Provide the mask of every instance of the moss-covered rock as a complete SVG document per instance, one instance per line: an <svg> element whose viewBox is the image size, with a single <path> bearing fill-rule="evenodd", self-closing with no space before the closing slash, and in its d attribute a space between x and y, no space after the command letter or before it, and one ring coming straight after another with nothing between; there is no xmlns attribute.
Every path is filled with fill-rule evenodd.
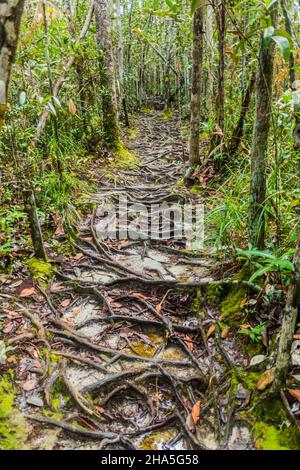
<svg viewBox="0 0 300 470"><path fill-rule="evenodd" d="M263 422L257 422L253 428L255 440L255 447L260 450L300 450L300 433L298 429L294 426L285 426L281 429Z"/></svg>
<svg viewBox="0 0 300 470"><path fill-rule="evenodd" d="M134 169L139 166L140 161L139 160L138 156L133 153L129 151L121 144L120 143L117 149L114 153L115 160L113 165L115 169L116 168L129 169Z"/></svg>
<svg viewBox="0 0 300 470"><path fill-rule="evenodd" d="M7 378L2 377L0 380L0 450L21 450L26 448L25 444L27 432L26 434L27 423L25 419L19 411L14 407L15 392L10 380Z"/></svg>
<svg viewBox="0 0 300 470"><path fill-rule="evenodd" d="M32 258L26 261L29 268L29 270L33 278L42 284L43 284L47 285L51 279L55 276L56 271L52 264L50 263L45 262L36 258Z"/></svg>

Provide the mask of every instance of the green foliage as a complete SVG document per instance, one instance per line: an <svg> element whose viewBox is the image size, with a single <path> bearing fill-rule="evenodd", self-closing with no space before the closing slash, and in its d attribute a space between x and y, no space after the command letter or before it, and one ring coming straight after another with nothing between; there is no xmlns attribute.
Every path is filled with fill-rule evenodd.
<svg viewBox="0 0 300 470"><path fill-rule="evenodd" d="M262 336L265 330L265 323L259 323L261 324L254 326L256 327L250 327L250 329L242 329L237 332L240 334L241 334L249 336L250 340L256 343L260 342L262 338Z"/></svg>
<svg viewBox="0 0 300 470"><path fill-rule="evenodd" d="M273 253L269 251L265 251L252 249L245 250L237 249L237 254L241 259L245 259L252 262L256 269L256 271L250 276L249 282L253 282L255 279L260 277L267 273L271 273L280 271L284 274L286 272L290 272L294 270L294 264L287 258L291 257L292 252L291 251L279 257Z"/></svg>

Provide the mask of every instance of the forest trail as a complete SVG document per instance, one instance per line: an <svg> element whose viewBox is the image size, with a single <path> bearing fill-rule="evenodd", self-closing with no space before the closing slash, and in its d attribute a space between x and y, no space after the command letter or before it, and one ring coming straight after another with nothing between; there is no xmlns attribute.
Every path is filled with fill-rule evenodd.
<svg viewBox="0 0 300 470"><path fill-rule="evenodd" d="M112 448L167 449L246 449L252 446L251 439L247 426L235 420L234 412L227 411L232 399L227 378L230 373L224 365L224 358L237 364L242 361L231 339L213 339L210 335L216 327L213 312L199 315L200 306L195 307L196 287L213 280L216 264L208 252L200 255L184 249L184 241L168 240L164 241L140 240L103 241L97 235L103 223L104 201L116 202L121 194L132 204L142 202L147 205L193 197L178 187L178 180L183 176L185 146L180 137L180 128L176 118L165 120L159 112L141 114L138 134L131 140L130 147L140 158L140 163L130 170L120 170L114 186L106 179L101 180L98 193L90 198L97 202L95 212L81 223L76 256L60 266L59 282L55 281L47 293L48 309L43 327L52 334L50 343L52 367L49 379L39 381L38 388L25 392L22 400L33 423L37 420L48 425L41 430L39 423L34 423L32 447L48 446L49 438L54 449ZM55 414L50 418L36 414L38 400L43 400ZM248 392L240 384L241 406Z"/></svg>

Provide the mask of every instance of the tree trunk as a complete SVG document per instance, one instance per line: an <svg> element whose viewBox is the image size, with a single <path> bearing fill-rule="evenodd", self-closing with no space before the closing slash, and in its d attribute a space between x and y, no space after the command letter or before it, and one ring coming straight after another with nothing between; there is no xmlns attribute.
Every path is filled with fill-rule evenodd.
<svg viewBox="0 0 300 470"><path fill-rule="evenodd" d="M251 78L247 89L243 98L240 116L237 124L233 132L230 143L228 151L228 156L234 156L237 152L239 148L243 134L245 118L249 108L254 87L256 78L256 74L253 74Z"/></svg>
<svg viewBox="0 0 300 470"><path fill-rule="evenodd" d="M44 248L42 235L38 217L37 212L36 204L34 194L32 190L24 190L23 195L25 210L28 216L29 223L31 232L31 236L35 253L36 258L46 261L46 256Z"/></svg>
<svg viewBox="0 0 300 470"><path fill-rule="evenodd" d="M293 136L294 136L294 146L296 150L300 150L300 108L299 95L297 90L296 75L296 66L294 54L291 50L289 58L289 70L290 86L294 96L294 114L295 124ZM286 0L281 0L281 5L284 17L285 23L285 30L289 33L290 37L294 40L293 30L291 20L289 14L288 7L286 4Z"/></svg>
<svg viewBox="0 0 300 470"><path fill-rule="evenodd" d="M216 147L221 144L222 140L222 135L224 132L224 113L225 91L224 81L225 65L225 50L226 28L226 0L221 0L217 10L217 19L218 41L218 51L219 55L218 66L218 71L217 94L216 100L217 122L217 131L213 140L213 147Z"/></svg>
<svg viewBox="0 0 300 470"><path fill-rule="evenodd" d="M205 23L206 25L205 29L206 55L206 59L208 66L207 74L206 93L206 108L208 117L212 117L213 109L213 102L214 80L214 73L213 69L214 57L214 36L213 32L214 27L213 20L213 8L211 4L207 4L206 9Z"/></svg>
<svg viewBox="0 0 300 470"><path fill-rule="evenodd" d="M256 105L254 131L251 159L252 160L251 171L250 203L249 216L249 239L252 246L260 249L264 249L265 235L265 210L266 188L266 162L270 124L270 120L272 109L273 74L274 54L274 43L264 44L262 34L259 55L259 60L256 83ZM275 27L277 12L275 5L271 11L273 26Z"/></svg>
<svg viewBox="0 0 300 470"><path fill-rule="evenodd" d="M121 139L118 121L118 112L115 77L115 66L113 56L111 29L111 22L109 16L109 12L107 0L95 0L95 16L97 37L97 41L99 52L100 71L101 77L101 83L105 90L102 97L103 115L103 127L105 139L105 145L111 149L117 149Z"/></svg>
<svg viewBox="0 0 300 470"><path fill-rule="evenodd" d="M18 41L20 25L24 7L25 0L2 0L0 3L0 132L4 124L5 115L7 108L8 89L11 73L13 63L15 58Z"/></svg>
<svg viewBox="0 0 300 470"><path fill-rule="evenodd" d="M200 135L200 109L201 87L201 71L203 55L203 7L201 4L195 12L193 22L193 41L192 64L192 83L191 106L191 124L190 147L190 155L189 159L191 167L200 163L199 141Z"/></svg>
<svg viewBox="0 0 300 470"><path fill-rule="evenodd" d="M279 393L281 389L285 387L289 366L292 342L298 315L298 310L300 303L300 237L299 235L296 251L294 257L294 265L295 269L293 275L291 284L289 288L288 293L280 337L275 370L275 375L272 387L272 392Z"/></svg>

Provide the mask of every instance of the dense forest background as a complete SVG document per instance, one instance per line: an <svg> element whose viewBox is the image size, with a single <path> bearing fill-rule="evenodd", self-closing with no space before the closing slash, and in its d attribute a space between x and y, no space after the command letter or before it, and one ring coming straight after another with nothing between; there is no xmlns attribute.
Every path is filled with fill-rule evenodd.
<svg viewBox="0 0 300 470"><path fill-rule="evenodd" d="M217 268L213 282L206 282L205 304L221 304L221 317L206 331L207 339L225 330L233 327L248 344L266 348L251 351L250 357L267 356L270 360L259 390L281 403L293 428L299 429L299 328L298 317L300 282L300 184L300 72L299 51L300 3L292 0L50 0L9 0L0 2L0 202L0 295L5 303L16 288L23 298L31 296L38 285L52 312L56 311L48 297L49 281L54 282L52 267L64 263L66 257L76 257L76 245L81 222L95 210L97 203L91 196L102 189L131 186L141 164L137 142L147 134L150 140L139 149L161 148L161 161L169 150L167 136L171 137L179 149L175 156L181 169L166 167L160 175L173 174L172 193L186 200L198 200L205 205L205 251ZM12 344L4 335L0 343L0 361L6 373L10 366L6 361ZM145 167L138 181L151 181L151 167ZM197 399L188 404L197 425ZM194 430L184 428L193 446L197 446ZM264 418L275 434L275 423L265 411ZM225 351L225 363L240 376ZM260 436L270 437L270 429L259 427ZM165 177L152 174L154 181L163 186ZM275 449L287 445L273 436ZM204 253L196 250L190 254L192 259ZM159 126L152 128L151 119L159 119ZM0 398L7 385L0 381ZM121 248L113 246L112 251L99 252L114 254ZM26 285L27 275L33 279L33 285ZM200 299L198 290L193 296L194 303ZM300 444L295 432L293 446ZM32 260L40 260L42 264L33 266ZM224 438L228 442L229 423Z"/></svg>

